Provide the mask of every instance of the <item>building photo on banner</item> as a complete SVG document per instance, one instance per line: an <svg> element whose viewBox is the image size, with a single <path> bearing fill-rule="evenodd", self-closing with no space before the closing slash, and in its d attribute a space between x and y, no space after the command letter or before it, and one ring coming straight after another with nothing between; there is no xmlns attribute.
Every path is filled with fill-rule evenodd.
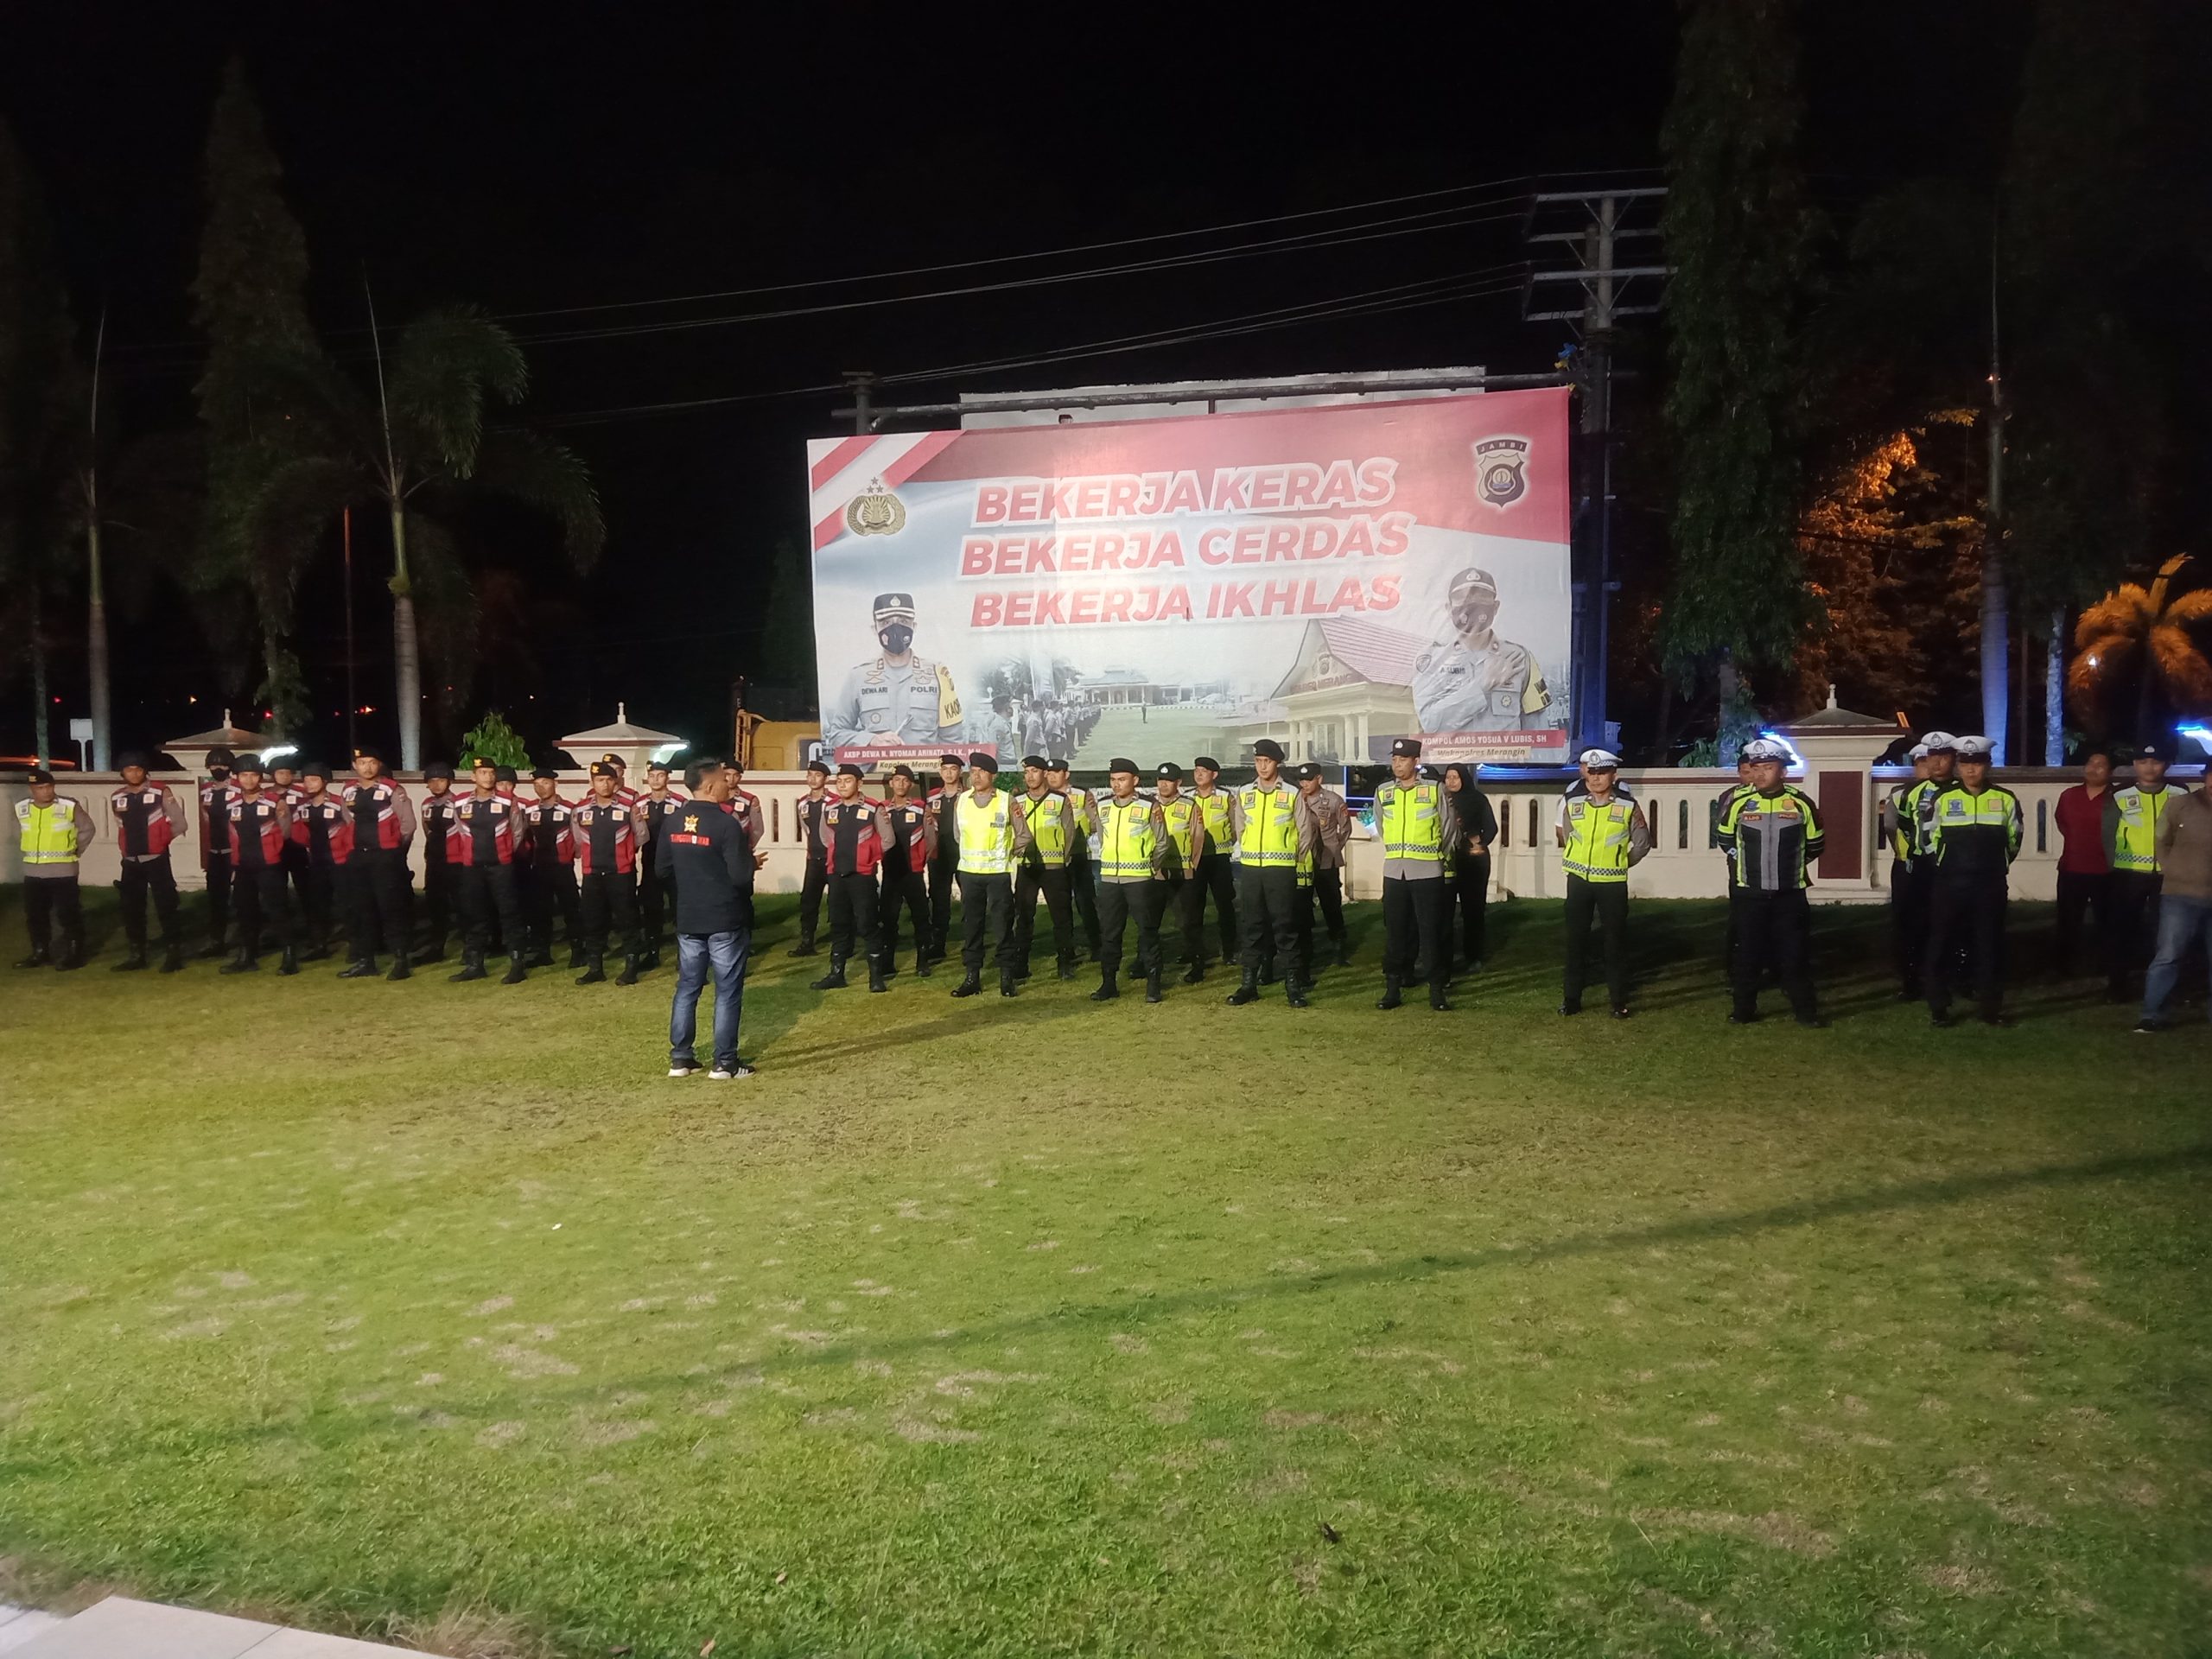
<svg viewBox="0 0 2212 1659"><path fill-rule="evenodd" d="M1568 760L1570 630L1567 391L1548 388L1457 397L814 440L809 443L816 630L824 747L839 760L875 765L934 759L947 745L992 752L1003 764L1042 753L1095 770L1114 753L1245 756L1262 737L1282 742L1293 760L1358 766L1382 760L1394 737L1417 734L1433 760L1556 765Z"/></svg>

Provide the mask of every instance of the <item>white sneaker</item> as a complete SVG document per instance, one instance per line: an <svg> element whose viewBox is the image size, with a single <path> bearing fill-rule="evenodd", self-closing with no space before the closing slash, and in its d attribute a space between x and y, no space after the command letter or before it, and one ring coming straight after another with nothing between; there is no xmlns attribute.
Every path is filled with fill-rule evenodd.
<svg viewBox="0 0 2212 1659"><path fill-rule="evenodd" d="M741 1080L754 1076L754 1070L750 1066L741 1064L731 1069L716 1068L709 1073L709 1080Z"/></svg>
<svg viewBox="0 0 2212 1659"><path fill-rule="evenodd" d="M676 1063L671 1065L667 1075L671 1078L683 1078L696 1074L701 1068L695 1063Z"/></svg>

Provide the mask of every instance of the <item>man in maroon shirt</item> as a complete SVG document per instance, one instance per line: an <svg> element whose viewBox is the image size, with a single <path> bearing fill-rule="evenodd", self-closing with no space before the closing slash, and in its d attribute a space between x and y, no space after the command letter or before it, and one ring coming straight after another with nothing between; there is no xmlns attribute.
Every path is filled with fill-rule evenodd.
<svg viewBox="0 0 2212 1659"><path fill-rule="evenodd" d="M2063 979L2102 969L2083 962L2080 955L2084 913L2094 906L2100 963L2109 947L2110 907L2110 870L2103 838L2103 817L2110 786L2113 762L2106 751L2092 748L2082 760L2082 782L2061 792L2054 813L2063 846L2057 874L2056 907L2057 945L2055 973Z"/></svg>

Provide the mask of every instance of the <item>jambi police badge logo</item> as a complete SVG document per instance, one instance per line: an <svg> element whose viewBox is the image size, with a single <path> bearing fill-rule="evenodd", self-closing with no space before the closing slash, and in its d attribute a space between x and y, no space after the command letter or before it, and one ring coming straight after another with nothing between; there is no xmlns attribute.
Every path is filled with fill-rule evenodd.
<svg viewBox="0 0 2212 1659"><path fill-rule="evenodd" d="M1530 442L1523 437L1502 435L1478 441L1474 447L1479 498L1488 505L1502 511L1521 499L1527 493L1526 465Z"/></svg>
<svg viewBox="0 0 2212 1659"><path fill-rule="evenodd" d="M906 523L906 511L898 498L874 479L868 489L854 498L846 507L844 517L849 530L856 536L896 535Z"/></svg>

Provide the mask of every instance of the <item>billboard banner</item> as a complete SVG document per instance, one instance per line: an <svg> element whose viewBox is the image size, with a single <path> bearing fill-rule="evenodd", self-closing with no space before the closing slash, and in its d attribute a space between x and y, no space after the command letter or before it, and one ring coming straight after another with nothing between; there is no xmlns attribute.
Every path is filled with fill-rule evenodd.
<svg viewBox="0 0 2212 1659"><path fill-rule="evenodd" d="M1566 760L1570 624L1567 391L1550 389L1181 417L823 439L809 443L816 639L824 743L842 760L871 764L983 748L1009 765L1033 753L1096 770L1122 753L1145 766L1207 753L1236 766L1262 736L1281 741L1293 760L1358 765L1385 758L1395 736L1421 735L1427 760L1541 763Z"/></svg>

